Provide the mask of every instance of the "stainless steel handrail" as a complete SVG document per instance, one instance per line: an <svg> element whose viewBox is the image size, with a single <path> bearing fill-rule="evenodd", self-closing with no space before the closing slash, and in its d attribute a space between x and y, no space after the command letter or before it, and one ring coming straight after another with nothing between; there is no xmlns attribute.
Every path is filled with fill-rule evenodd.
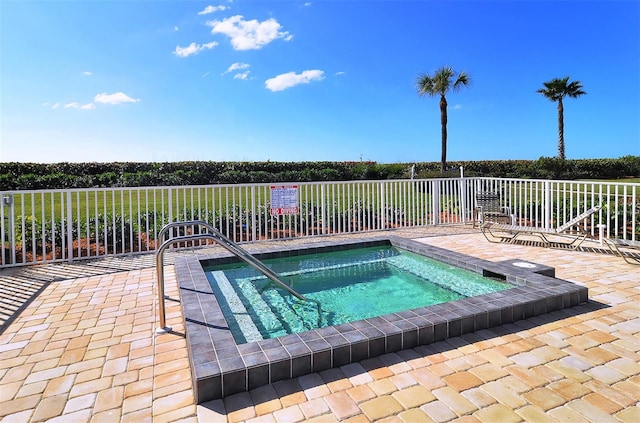
<svg viewBox="0 0 640 423"><path fill-rule="evenodd" d="M213 240L239 258L280 286L300 300L316 303L318 313L318 327L322 322L321 306L320 302L316 300L307 298L297 292L283 281L277 274L237 244L226 237L215 228L206 222L198 220L193 221L172 222L164 226L159 233L158 238L162 240L171 228L183 226L203 226L212 233L207 233L174 237L163 242L156 253L156 262L160 323L160 327L156 329L156 333L166 333L172 330L166 324L166 314L164 300L164 251L170 246L177 243L196 240L209 239Z"/></svg>

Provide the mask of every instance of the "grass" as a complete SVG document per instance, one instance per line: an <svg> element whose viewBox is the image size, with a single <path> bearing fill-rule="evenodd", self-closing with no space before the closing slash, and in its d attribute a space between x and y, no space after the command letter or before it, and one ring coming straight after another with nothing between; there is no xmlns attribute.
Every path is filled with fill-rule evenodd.
<svg viewBox="0 0 640 423"><path fill-rule="evenodd" d="M616 179L612 180L608 179L594 179L582 180L585 181L590 181L605 182L609 182L630 183L640 183L640 178L625 178L623 179Z"/></svg>
<svg viewBox="0 0 640 423"><path fill-rule="evenodd" d="M618 183L628 184L633 183L640 184L640 178L626 178L624 179L607 180L605 179L581 180L584 182L597 182ZM640 197L640 185L639 185L635 187L635 192L637 197Z"/></svg>
<svg viewBox="0 0 640 423"><path fill-rule="evenodd" d="M148 210L180 220L187 220L193 217L184 215L184 210L203 210L220 215L234 215L234 205L244 210L259 206L267 207L270 197L269 185L262 184L253 186L239 185L227 185L207 187L179 187L170 189L163 187L148 190L135 188L123 188L101 189L89 191L77 190L45 192L41 191L13 195L14 216L35 216L38 222L51 220L53 215L59 220L69 212L66 202L68 196L71 196L71 214L73 220L84 221L89 218L100 215L115 214L128 217L134 217ZM324 198L326 204L336 203L340 205L343 210L363 199L375 195L369 206L377 207L379 203L378 182L373 182L362 185L358 182L353 184L342 183L326 187ZM573 201L592 193L593 185L600 182L615 183L610 192L615 194L614 187L621 183L626 184L640 182L640 177L621 180L596 180L566 181L567 186L573 191ZM309 184L299 184L299 196L301 204L320 204L322 196L319 185ZM523 187L514 186L514 195L541 199L543 186L524 185ZM413 201L426 204L430 195L417 191L406 192L395 192L394 195L404 197L404 201ZM640 198L640 185L634 187L636 198ZM8 208L4 207L5 218L8 218ZM604 185L602 192L606 195L608 186ZM170 214L169 206L173 202L174 207ZM631 194L631 189L627 188L627 197ZM598 195L600 190L593 194Z"/></svg>
<svg viewBox="0 0 640 423"><path fill-rule="evenodd" d="M630 199L635 191L636 199L640 199L640 184L632 187L628 184L640 182L640 178L630 178L622 180L608 180L604 179L600 180L579 180L555 182L556 186L552 199L557 200L557 193L568 190L571 190L571 197L565 197L565 201L572 201L575 205L582 199L592 197L597 198L601 195L606 199L607 197L614 198L616 197L621 198ZM528 193L529 198L536 199L534 198L542 199L544 194L544 187L542 182L541 184L525 186L524 190L516 185L510 192L513 202L518 203L518 195L522 196L523 191ZM604 185L599 183L605 183Z"/></svg>
<svg viewBox="0 0 640 423"><path fill-rule="evenodd" d="M185 210L202 211L219 215L232 215L240 209L249 210L255 207L268 207L270 200L270 185L231 185L230 186L159 188L152 189L124 188L100 189L88 191L78 190L46 192L42 191L14 194L13 199L15 218L31 216L35 216L38 222L61 218L71 212L72 219L81 221L101 215L116 214L127 217L134 217L146 211L159 213L180 220L191 220L192 216L185 215ZM369 206L378 207L380 202L377 182L370 183L340 184L327 186L323 195L318 185L306 184L299 184L299 198L301 207L305 204L319 204L323 199L326 204L339 204L338 209L345 210L369 197ZM423 192L414 191L401 193L396 192L395 196L404 196L406 201L425 201L426 196ZM71 207L70 211L66 201L70 198ZM9 212L5 207L5 219ZM172 203L173 209L169 210Z"/></svg>
<svg viewBox="0 0 640 423"><path fill-rule="evenodd" d="M170 213L177 216L182 208L217 210L226 210L230 204L235 204L247 206L250 200L242 187L232 187L215 192L207 188L190 188L185 187L170 190L163 188L149 190L130 188L103 189L92 191L72 190L69 195L62 192L45 192L14 194L13 199L15 216L35 216L40 220L60 219L68 214L67 197L71 196L71 214L73 219L84 220L88 217L109 214L118 214L124 216L133 216L146 211L155 211L162 214L169 215L169 205L173 203L175 208Z"/></svg>

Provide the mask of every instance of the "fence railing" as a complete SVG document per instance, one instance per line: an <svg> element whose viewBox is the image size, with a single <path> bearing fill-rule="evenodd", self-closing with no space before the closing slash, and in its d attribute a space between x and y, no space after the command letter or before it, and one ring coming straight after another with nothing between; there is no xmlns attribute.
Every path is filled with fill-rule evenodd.
<svg viewBox="0 0 640 423"><path fill-rule="evenodd" d="M596 224L606 224L606 237L640 240L640 184L488 178L446 178L448 179L279 183L275 188L282 186L295 187L298 213L289 215L271 214L271 197L274 187L269 184L77 189L0 192L3 201L0 210L0 267L152 252L161 245L157 235L165 224L176 221L201 220L208 222L233 241L242 242L437 225L461 225L472 221L475 210L475 193L491 191L498 194L503 204L510 207L519 224L540 227L557 227L594 204L603 204L602 210L583 225L597 236Z"/></svg>

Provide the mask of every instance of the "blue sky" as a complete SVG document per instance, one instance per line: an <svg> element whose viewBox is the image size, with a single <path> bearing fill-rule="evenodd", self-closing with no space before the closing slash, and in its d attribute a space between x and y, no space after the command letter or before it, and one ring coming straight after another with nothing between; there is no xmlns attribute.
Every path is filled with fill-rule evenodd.
<svg viewBox="0 0 640 423"><path fill-rule="evenodd" d="M437 98L419 97L415 84L417 77L445 65L470 73L473 85L449 96L448 160L534 159L557 155L557 106L536 92L546 80L569 75L582 83L587 96L565 100L566 158L610 158L640 154L640 3L636 1L406 1L398 0L226 1L59 1L1 0L0 5L0 161L41 162L177 161L182 160L242 161L315 161L440 162L440 115Z"/></svg>

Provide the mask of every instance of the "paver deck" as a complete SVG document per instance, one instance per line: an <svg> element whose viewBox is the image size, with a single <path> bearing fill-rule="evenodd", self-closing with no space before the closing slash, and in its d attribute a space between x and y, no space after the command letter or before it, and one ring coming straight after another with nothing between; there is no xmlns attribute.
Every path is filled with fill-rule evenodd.
<svg viewBox="0 0 640 423"><path fill-rule="evenodd" d="M178 292L172 265L166 265L167 322L174 332L156 337L157 309L155 290L156 275L150 257L124 260L120 269L88 263L0 271L0 282L28 280L45 271L58 275L37 288L11 318L4 320L0 340L0 418L4 422L56 421L75 422L167 422L171 421L212 422L380 421L391 422L494 422L545 421L640 422L640 270L619 258L600 253L489 243L474 229L423 228L392 233L492 261L520 259L555 267L557 276L589 287L590 300L588 304L452 339L281 382L195 406ZM247 246L251 249L268 248L268 243ZM315 242L309 239L283 242Z"/></svg>

